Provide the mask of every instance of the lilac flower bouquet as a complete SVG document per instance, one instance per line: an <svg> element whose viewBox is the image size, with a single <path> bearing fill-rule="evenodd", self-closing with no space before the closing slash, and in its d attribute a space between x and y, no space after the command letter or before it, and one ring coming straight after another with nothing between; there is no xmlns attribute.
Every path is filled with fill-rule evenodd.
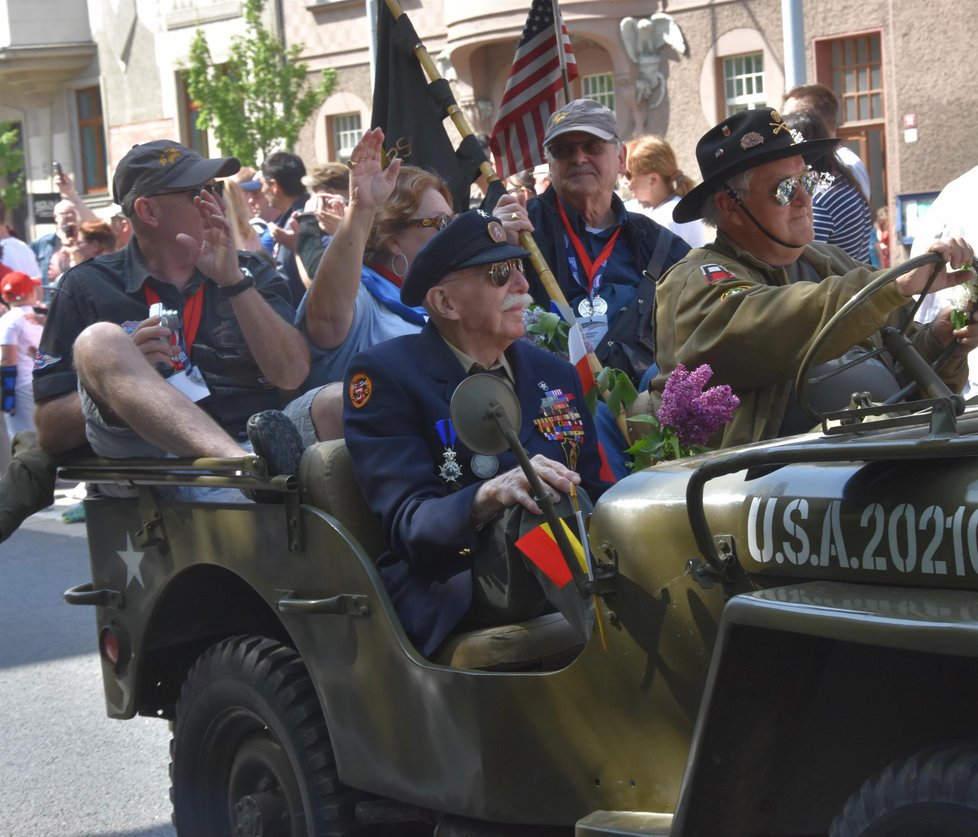
<svg viewBox="0 0 978 837"><path fill-rule="evenodd" d="M634 458L633 470L638 470L661 461L673 460L703 452L709 439L729 421L740 402L727 384L703 390L712 375L712 368L706 363L691 372L679 363L666 382L657 416L639 415L630 417L628 421L648 424L651 429L625 452Z"/></svg>

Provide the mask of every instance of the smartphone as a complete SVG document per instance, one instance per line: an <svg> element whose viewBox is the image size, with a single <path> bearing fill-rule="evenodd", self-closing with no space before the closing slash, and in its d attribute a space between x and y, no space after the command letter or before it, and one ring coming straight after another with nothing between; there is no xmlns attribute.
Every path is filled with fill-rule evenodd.
<svg viewBox="0 0 978 837"><path fill-rule="evenodd" d="M55 176L59 177L63 176L63 170L61 164L57 161L53 161L52 166L53 172Z"/></svg>

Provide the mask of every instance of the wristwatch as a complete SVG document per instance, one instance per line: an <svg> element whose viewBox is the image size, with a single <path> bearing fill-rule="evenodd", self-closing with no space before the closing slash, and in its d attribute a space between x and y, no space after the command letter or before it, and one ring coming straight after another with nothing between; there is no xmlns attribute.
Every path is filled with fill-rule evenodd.
<svg viewBox="0 0 978 837"><path fill-rule="evenodd" d="M248 289L254 287L255 283L255 278L251 271L246 267L239 268L243 278L233 285L218 286L219 292L226 298L231 298L238 295Z"/></svg>

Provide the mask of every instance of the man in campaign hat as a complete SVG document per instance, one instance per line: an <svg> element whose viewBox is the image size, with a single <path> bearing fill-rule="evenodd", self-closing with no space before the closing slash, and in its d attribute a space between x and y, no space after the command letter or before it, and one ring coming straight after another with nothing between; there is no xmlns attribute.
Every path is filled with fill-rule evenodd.
<svg viewBox="0 0 978 837"><path fill-rule="evenodd" d="M359 484L371 508L380 516L389 549L378 565L406 631L422 653L429 655L462 620L473 619L472 556L487 548L508 509L523 508L539 515L526 478L511 453L488 457L469 450L457 437L448 406L457 384L476 371L495 373L513 387L522 409L522 424L516 430L537 474L552 495L566 494L574 484L584 486L594 499L604 490L594 428L575 369L569 364L523 340L523 311L530 301L522 260L527 251L508 243L499 220L476 209L459 215L418 253L402 285L401 300L408 305L423 304L431 318L421 333L385 341L354 357L348 369L344 413L345 436ZM567 432L561 442L542 416L561 418Z"/></svg>
<svg viewBox="0 0 978 837"><path fill-rule="evenodd" d="M308 355L303 338L292 325L293 310L286 282L262 259L236 250L217 179L235 173L241 164L233 157L205 159L191 149L171 140L158 140L134 146L118 164L113 181L113 197L133 224L134 236L124 250L90 260L64 273L54 299L33 369L38 442L49 455L66 451L88 441L98 455L110 457L157 456L240 457L249 416L280 405L280 391L299 387L308 372Z"/></svg>
<svg viewBox="0 0 978 837"><path fill-rule="evenodd" d="M730 384L742 403L716 443L727 446L810 430L811 421L797 406L792 384L810 344L829 318L878 273L829 244L815 243L811 196L820 180L807 164L835 147L837 139L802 141L787 128L777 110L762 108L733 114L706 133L696 147L703 182L682 198L673 213L679 223L701 218L717 228L716 241L692 252L664 275L658 286L655 313L658 374L650 386L652 409L657 409L666 380L679 363L691 369L705 363L713 368L712 384ZM825 370L864 351L860 345L889 321L925 283L931 272L929 265L907 274L866 302L862 314L844 321ZM820 410L843 409L854 391L870 391L876 400L897 392L901 370L873 360L811 388L813 405ZM951 388L959 391L966 373L966 356L978 339L978 324L953 330L948 310L932 324L917 330L912 339L925 357L935 359L954 340L958 347L940 373ZM958 270L972 261L973 249L959 238L931 245L956 271L939 274L934 289L956 284L974 275L970 270Z"/></svg>

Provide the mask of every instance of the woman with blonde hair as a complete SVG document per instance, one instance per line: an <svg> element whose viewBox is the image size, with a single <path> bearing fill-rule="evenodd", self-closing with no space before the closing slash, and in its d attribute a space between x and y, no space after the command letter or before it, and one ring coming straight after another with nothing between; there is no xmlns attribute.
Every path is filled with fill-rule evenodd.
<svg viewBox="0 0 978 837"><path fill-rule="evenodd" d="M647 135L630 141L626 145L627 152L625 178L634 198L624 204L627 210L644 214L681 237L692 247L700 247L714 237L701 220L685 223L676 223L672 216L674 207L696 184L680 170L674 150L664 138L653 135Z"/></svg>

